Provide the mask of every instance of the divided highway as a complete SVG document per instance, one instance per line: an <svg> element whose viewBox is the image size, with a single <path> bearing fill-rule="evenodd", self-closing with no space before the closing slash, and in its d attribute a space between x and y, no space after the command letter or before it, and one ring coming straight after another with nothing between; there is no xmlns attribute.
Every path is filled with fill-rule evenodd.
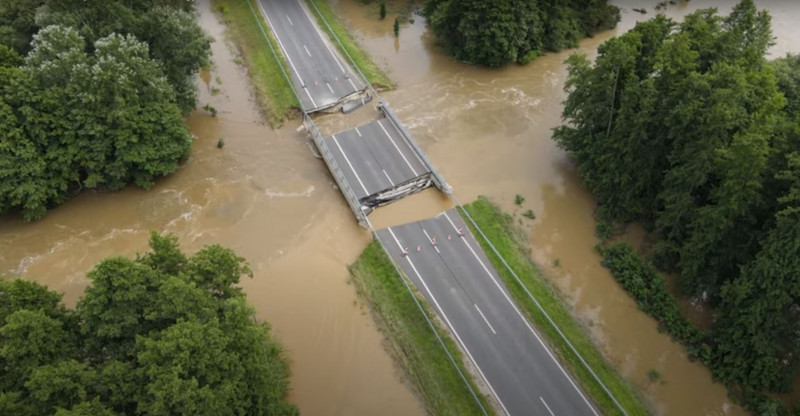
<svg viewBox="0 0 800 416"><path fill-rule="evenodd" d="M325 39L312 19L310 12L299 0L257 0L258 6L278 43L289 66L295 88L299 96L300 103L304 111L309 113L335 106L343 98L366 89L365 83L353 74L352 70L334 50L327 39Z"/></svg>
<svg viewBox="0 0 800 416"><path fill-rule="evenodd" d="M576 416L599 416L597 411L513 302L494 268L456 210L450 210L430 219L380 230L375 232L393 260L424 296L452 333L505 413L511 415ZM366 215L374 208L434 184L445 193L451 193L450 188L427 159L386 103L381 98L379 108L385 117L364 125L323 138L307 114L337 105L344 98L364 90L367 82L357 77L320 32L302 0L257 0L260 9L279 43L287 62L314 141L359 222L369 224Z"/></svg>
<svg viewBox="0 0 800 416"><path fill-rule="evenodd" d="M380 230L376 233L393 259L414 284L451 331L462 349L473 363L507 415L579 416L599 416L597 412L577 385L561 366L538 334L523 316L511 299L505 286L457 211L452 209L430 219Z"/></svg>

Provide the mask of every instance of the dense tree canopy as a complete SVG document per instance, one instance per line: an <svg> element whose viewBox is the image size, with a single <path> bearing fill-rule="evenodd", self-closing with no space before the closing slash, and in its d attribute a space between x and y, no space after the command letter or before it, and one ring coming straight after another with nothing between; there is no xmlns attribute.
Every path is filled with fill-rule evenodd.
<svg viewBox="0 0 800 416"><path fill-rule="evenodd" d="M427 0L424 8L429 24L446 50L460 60L496 67L511 62L525 63L545 51L554 51L576 46L579 39L592 35L598 31L614 27L620 18L618 8L607 4L607 0L431 0Z"/></svg>
<svg viewBox="0 0 800 416"><path fill-rule="evenodd" d="M252 310L235 284L250 272L245 262L229 250L212 245L190 257L181 254L175 237L154 235L150 242L152 251L135 259L111 258L99 263L89 275L92 283L74 311L60 305L60 296L35 283L19 280L0 280L0 414L21 416L32 415L295 415L297 409L286 403L288 369L280 346L270 335L268 325L255 323Z"/></svg>
<svg viewBox="0 0 800 416"><path fill-rule="evenodd" d="M190 137L180 117L196 103L193 76L201 66L208 62L209 40L196 23L196 18L191 12L192 2L172 0L127 1L119 0L59 0L23 1L11 0L0 5L0 214L18 209L27 220L41 218L49 207L59 204L80 189L102 187L119 189L130 183L145 187L151 186L153 179L174 172L189 150Z"/></svg>
<svg viewBox="0 0 800 416"><path fill-rule="evenodd" d="M800 352L800 170L800 57L789 56L770 62L765 57L772 40L769 13L757 10L751 0L742 0L728 16L719 16L714 9L696 11L679 24L661 16L638 24L632 31L601 44L594 65L582 55L572 55L568 61L567 98L563 115L567 123L555 130L554 139L574 157L584 183L595 193L601 219L618 222L642 221L656 233L655 263L678 274L684 290L717 306L720 314L707 340L712 346L709 363L718 377L747 391L785 390L791 383Z"/></svg>

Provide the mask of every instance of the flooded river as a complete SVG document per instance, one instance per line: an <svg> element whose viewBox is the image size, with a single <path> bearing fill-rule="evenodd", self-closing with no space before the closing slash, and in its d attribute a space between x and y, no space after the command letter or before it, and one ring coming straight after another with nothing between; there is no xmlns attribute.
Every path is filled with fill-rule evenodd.
<svg viewBox="0 0 800 416"><path fill-rule="evenodd" d="M308 138L296 132L298 121L276 131L264 125L255 108L244 73L223 41L223 29L208 9L208 0L200 0L202 26L218 40L213 45L215 67L200 80L199 105L211 104L220 112L216 118L197 111L187 121L197 139L187 165L149 190L131 189L114 193L85 193L49 213L40 222L24 223L17 218L0 218L0 273L35 280L63 293L66 304L74 305L86 285L85 273L101 259L114 255L130 256L145 250L149 230L174 232L187 252L215 242L231 248L251 262L255 277L242 283L260 318L270 321L292 360L292 400L305 415L412 415L424 412L382 347L382 339L365 308L358 303L346 269L372 237L358 227L320 159L315 158ZM390 18L382 22L357 0L339 0L338 7L356 29L364 45L399 87L385 95L464 203L485 194L513 214L532 208L536 220L520 219L530 233L532 253L556 287L561 291L613 363L646 394L658 415L741 415L744 411L728 402L723 387L712 383L708 371L688 361L681 347L657 332L655 323L640 312L599 263L594 247L593 198L582 188L567 157L550 139L550 129L559 124L566 52L544 56L526 67L510 66L495 72L458 63L437 52L421 18L402 27L399 41L393 38ZM371 214L377 224L391 224L431 215L450 204L434 191L427 191ZM800 4L776 1L774 7L775 55L793 51L790 40L800 34L791 16L800 16ZM667 10L675 18L712 2L693 0L689 5ZM630 28L641 15L627 11L616 33ZM583 42L580 48L591 54L608 33ZM334 130L342 118L324 117L320 124ZM527 198L520 209L512 203L516 193ZM651 382L647 374L655 369L662 377ZM629 0L622 7L640 6L641 2ZM223 150L216 147L219 137L227 141Z"/></svg>

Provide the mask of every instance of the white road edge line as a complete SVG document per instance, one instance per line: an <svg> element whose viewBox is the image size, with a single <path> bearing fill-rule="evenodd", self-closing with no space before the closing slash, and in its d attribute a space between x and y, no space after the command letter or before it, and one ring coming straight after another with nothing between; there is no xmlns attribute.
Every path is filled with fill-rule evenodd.
<svg viewBox="0 0 800 416"><path fill-rule="evenodd" d="M543 397L539 396L540 400L543 404L550 414L551 416L555 416L554 412L553 412L543 398Z"/></svg>
<svg viewBox="0 0 800 416"><path fill-rule="evenodd" d="M330 46L323 37L323 36L320 30L314 22L312 18L306 8L300 0L297 1L300 7L304 12L309 21L314 28L321 40L326 47L343 74L347 74L345 70L341 63L331 49Z"/></svg>
<svg viewBox="0 0 800 416"><path fill-rule="evenodd" d="M466 238L462 238L462 240L492 280L502 294L509 303L532 334L533 334L540 344L560 370L564 376L578 393L595 416L600 416L572 379L567 373L540 337L524 317L518 308L495 278L487 267L479 257L468 242ZM459 230L445 211L443 214L454 229Z"/></svg>
<svg viewBox="0 0 800 416"><path fill-rule="evenodd" d="M294 71L295 76L297 77L302 87L311 101L311 102L315 109L317 106L305 85L305 84L296 68L293 63L286 49L282 43L273 24L271 22L263 6L259 0L255 0L262 14L266 19L275 37L278 42L281 49L282 49L287 60L290 64Z"/></svg>
<svg viewBox="0 0 800 416"><path fill-rule="evenodd" d="M354 168L346 154L343 150L335 136L336 135L332 135L332 137L336 145L342 154L345 160L358 181L367 196L370 194L367 190Z"/></svg>
<svg viewBox="0 0 800 416"><path fill-rule="evenodd" d="M289 22L292 27L293 25L293 23L291 19L287 14L286 17Z"/></svg>
<svg viewBox="0 0 800 416"><path fill-rule="evenodd" d="M304 43L303 47L307 53L309 57L313 57L312 56L309 50L305 44Z"/></svg>
<svg viewBox="0 0 800 416"><path fill-rule="evenodd" d="M384 127L381 122L381 120L377 120L378 124L390 140L398 152L409 167L414 175L415 177L419 175L407 159L405 155L401 152L399 148L388 132Z"/></svg>
<svg viewBox="0 0 800 416"><path fill-rule="evenodd" d="M492 333L496 335L496 332L488 320L476 304L474 304L475 308L486 323L489 328L492 332Z"/></svg>
<svg viewBox="0 0 800 416"><path fill-rule="evenodd" d="M488 387L491 391L495 398L502 408L506 415L510 416L510 414L484 374L464 343L449 320L436 299L419 273L410 257L411 256L404 256L412 268L444 320L455 336L458 342L464 350L472 363L474 364L476 369L481 376ZM402 252L403 248L390 226L387 229Z"/></svg>

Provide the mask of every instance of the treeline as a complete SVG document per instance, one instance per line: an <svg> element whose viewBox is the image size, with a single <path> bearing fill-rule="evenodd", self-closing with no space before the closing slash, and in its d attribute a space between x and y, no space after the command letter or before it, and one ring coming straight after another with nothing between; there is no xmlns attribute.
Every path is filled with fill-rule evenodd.
<svg viewBox="0 0 800 416"><path fill-rule="evenodd" d="M119 189L130 183L150 187L154 178L171 173L188 154L191 138L182 121L182 115L195 106L194 74L209 61L209 40L197 23L192 1L170 0L4 0L0 5L0 214L20 210L26 220L41 218L49 208L62 202L82 189L102 187Z"/></svg>
<svg viewBox="0 0 800 416"><path fill-rule="evenodd" d="M703 357L717 378L749 397L767 391L788 391L800 362L800 180L800 56L788 56L770 62L764 57L773 40L768 12L757 10L751 0L742 0L727 17L718 15L715 9L697 11L678 23L660 15L599 46L597 59L592 65L583 54L568 58L567 98L563 115L567 124L554 130L554 139L575 159L582 181L595 193L600 219L620 224L640 220L658 237L652 259L659 268L676 273L683 291L716 307L717 317L710 332L702 336L709 349ZM654 304L653 293L635 294L641 302ZM659 319L670 313L657 306L653 312Z"/></svg>
<svg viewBox="0 0 800 416"><path fill-rule="evenodd" d="M446 51L460 60L493 67L498 67L510 62L526 63L546 51L554 51L577 46L578 40L593 35L598 31L615 27L620 18L618 7L608 4L608 0L426 0L422 13L427 17L429 25Z"/></svg>
<svg viewBox="0 0 800 416"><path fill-rule="evenodd" d="M92 282L74 310L60 306L60 295L32 282L20 280L0 280L0 414L19 416L210 415L297 415L297 409L285 401L288 390L288 368L280 345L271 337L267 324L258 324L240 289L235 286L241 277L251 275L247 264L232 251L212 245L189 257L182 254L174 237L154 234L150 241L151 251L132 260L120 257L103 260L87 275Z"/></svg>

